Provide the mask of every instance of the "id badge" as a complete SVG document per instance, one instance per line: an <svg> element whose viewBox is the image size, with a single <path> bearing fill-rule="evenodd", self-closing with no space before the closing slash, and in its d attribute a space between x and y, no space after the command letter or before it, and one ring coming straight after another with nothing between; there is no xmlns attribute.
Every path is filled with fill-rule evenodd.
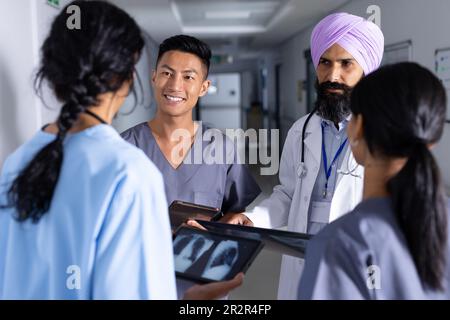
<svg viewBox="0 0 450 320"><path fill-rule="evenodd" d="M329 218L331 206L331 202L319 202L315 201L317 202L312 202L311 207L311 213L310 222L320 223L324 223L325 224L329 223Z"/></svg>

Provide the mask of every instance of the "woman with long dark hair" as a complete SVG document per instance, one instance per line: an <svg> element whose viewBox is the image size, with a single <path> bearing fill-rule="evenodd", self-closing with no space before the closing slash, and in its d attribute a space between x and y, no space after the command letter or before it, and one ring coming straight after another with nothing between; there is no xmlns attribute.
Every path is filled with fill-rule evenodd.
<svg viewBox="0 0 450 320"><path fill-rule="evenodd" d="M62 104L62 109L56 122L45 127L7 159L4 165L0 183L0 299L175 299L176 295L171 236L163 183L160 173L141 151L124 141L110 125L113 118L132 89L135 67L144 44L140 29L134 20L122 10L104 1L75 1L69 4L78 6L81 13L81 29L67 29L67 7L57 16L43 45L41 66L37 78L37 84L46 81ZM194 289L190 298L207 298L212 289L228 290L240 283L241 279L220 287L201 287L199 296Z"/></svg>
<svg viewBox="0 0 450 320"><path fill-rule="evenodd" d="M364 78L354 89L351 100L352 119L347 130L351 147L357 162L365 167L363 202L352 212L326 227L308 246L305 271L299 286L299 297L303 299L413 299L450 298L450 279L448 229L449 204L443 188L438 166L430 150L442 137L446 116L446 95L442 84L430 71L414 63L403 63L384 67Z"/></svg>

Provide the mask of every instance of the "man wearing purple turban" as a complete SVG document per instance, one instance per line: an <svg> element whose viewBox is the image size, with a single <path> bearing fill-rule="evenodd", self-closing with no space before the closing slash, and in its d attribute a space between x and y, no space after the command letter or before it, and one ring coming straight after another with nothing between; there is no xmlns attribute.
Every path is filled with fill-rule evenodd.
<svg viewBox="0 0 450 320"><path fill-rule="evenodd" d="M382 59L384 48L384 37L378 26L360 17L344 13L336 13L326 17L313 29L311 40L311 52L313 63L316 69L318 80L316 86L318 97L316 104L317 112L323 119L332 121L336 127L350 114L349 107L349 102L351 90L363 76L367 75L379 67Z"/></svg>
<svg viewBox="0 0 450 320"><path fill-rule="evenodd" d="M357 165L351 153L346 132L347 125L350 120L350 96L352 88L365 76L380 67L384 49L384 37L378 26L360 17L345 13L336 13L328 16L319 22L312 32L311 43L311 53L317 76L316 88L317 92L316 108L314 112L298 120L289 131L282 154L279 173L280 185L276 186L273 193L251 212L226 216L224 220L230 223L253 225L260 227L273 228L288 226L288 230L303 233L316 234L329 223L353 209L362 200L363 178L363 168ZM279 299L296 299L299 280L303 269L303 260L289 256L283 256L278 295Z"/></svg>

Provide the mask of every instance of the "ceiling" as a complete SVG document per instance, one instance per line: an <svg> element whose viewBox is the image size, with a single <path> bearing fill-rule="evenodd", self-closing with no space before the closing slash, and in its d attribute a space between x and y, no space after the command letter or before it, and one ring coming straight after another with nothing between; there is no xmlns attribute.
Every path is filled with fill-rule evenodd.
<svg viewBox="0 0 450 320"><path fill-rule="evenodd" d="M323 16L347 3L350 0L110 0L130 13L155 41L160 42L166 38L178 34L188 34L199 38L207 42L212 48L214 54L231 54L248 58L259 53L260 49L274 47L310 25Z"/></svg>

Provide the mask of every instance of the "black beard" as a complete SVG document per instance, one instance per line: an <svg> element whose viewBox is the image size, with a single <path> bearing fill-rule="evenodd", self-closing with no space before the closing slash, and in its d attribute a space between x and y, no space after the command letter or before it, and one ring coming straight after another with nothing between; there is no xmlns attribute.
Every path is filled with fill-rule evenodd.
<svg viewBox="0 0 450 320"><path fill-rule="evenodd" d="M317 93L317 100L315 104L317 110L317 114L324 119L329 120L336 124L340 123L349 116L351 112L350 107L350 100L352 88L346 85L333 82L326 82L319 84L317 80L315 88ZM337 93L331 93L327 91L329 89L335 89L342 90L343 94Z"/></svg>

